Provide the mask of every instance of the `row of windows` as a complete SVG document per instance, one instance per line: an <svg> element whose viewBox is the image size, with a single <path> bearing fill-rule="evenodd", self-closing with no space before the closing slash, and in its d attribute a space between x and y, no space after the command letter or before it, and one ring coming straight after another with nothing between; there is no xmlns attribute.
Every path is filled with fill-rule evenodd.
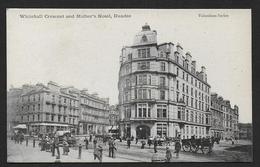
<svg viewBox="0 0 260 167"><path fill-rule="evenodd" d="M84 121L88 122L87 121L91 122L100 123L107 123L108 125L109 121L107 118L102 118L95 116L85 116L83 117Z"/></svg>
<svg viewBox="0 0 260 167"><path fill-rule="evenodd" d="M38 105L33 105L29 106L31 105L23 106L21 108L22 113L24 111L31 111L29 110L33 111L37 111L35 110L40 111L41 107L39 103Z"/></svg>
<svg viewBox="0 0 260 167"><path fill-rule="evenodd" d="M33 101L31 102L40 101L41 99L41 94L33 94L35 95L22 96L21 100L23 101L21 102L25 102L25 101L29 102Z"/></svg>
<svg viewBox="0 0 260 167"><path fill-rule="evenodd" d="M182 134L187 134L191 133L191 135L203 135L201 136L205 135L205 128L203 127L198 126L200 127L194 126L190 125L192 126L185 126L182 130Z"/></svg>
<svg viewBox="0 0 260 167"><path fill-rule="evenodd" d="M142 49L138 49L138 58L147 58L151 56L150 53L150 48L144 48ZM189 70L189 62L188 64L185 60L181 61L183 62L182 65L184 69ZM180 64L179 59L179 58L178 54L175 54L175 63L176 61L179 65ZM195 67L193 66L191 66L191 70L190 70L195 76L196 74ZM164 71L165 71L165 63L161 63L161 70ZM163 51L161 51L158 53L160 57L165 57ZM132 58L132 54L129 54L128 57L129 60L133 59ZM205 90L206 91L209 93L208 87L206 87ZM187 75L186 80L188 80L188 73ZM142 70L142 68L137 68L140 70ZM177 74L179 70L177 67ZM191 77L192 79L190 80L193 80L193 77ZM203 88L203 83L202 85L202 90ZM207 80L206 77L205 80ZM147 69L146 67L145 69ZM184 72L183 73L184 75ZM184 80L184 77L183 78Z"/></svg>
<svg viewBox="0 0 260 167"><path fill-rule="evenodd" d="M151 89L136 89L135 92L135 99L151 99ZM125 91L124 94L124 102L127 102L131 100L131 95L129 91ZM159 100L166 100L166 92L164 90L160 90L159 93Z"/></svg>
<svg viewBox="0 0 260 167"><path fill-rule="evenodd" d="M191 106L190 107L204 111L208 111L209 109L209 105L206 103L199 101L198 100L188 96L185 96L183 93L182 98L183 101L187 106ZM138 89L136 90L135 91L135 99L151 99L151 89ZM166 100L166 92L163 90L159 90L159 100ZM131 95L129 91L125 91L124 94L124 102L130 101L131 99ZM176 92L176 98L177 102L180 102L180 99L179 92Z"/></svg>
<svg viewBox="0 0 260 167"><path fill-rule="evenodd" d="M196 98L194 102L194 98L193 97L185 96L185 94L182 94L182 97L180 97L180 93L178 92L176 92L176 101L179 102L184 102L186 105L191 107L197 109L204 111L208 111L209 109L209 104L205 103L201 101L198 101Z"/></svg>
<svg viewBox="0 0 260 167"><path fill-rule="evenodd" d="M88 105L96 108L105 109L106 106L104 104L96 102L86 98L81 98L81 102Z"/></svg>
<svg viewBox="0 0 260 167"><path fill-rule="evenodd" d="M108 117L109 116L109 112L106 112L102 110L100 110L89 108L82 108L81 111L83 115L89 115L89 114L101 117Z"/></svg>
<svg viewBox="0 0 260 167"><path fill-rule="evenodd" d="M193 86L194 84L196 88L197 87L203 91L207 92L208 94L209 92L209 87L198 80L196 79L194 79L194 77L189 75L188 73L185 73L185 71L181 71L183 72L182 79L188 81L186 82L190 82ZM142 62L138 62L137 65L137 69L140 70L146 70L150 69L150 62L148 61L144 61ZM160 62L160 71L166 71L166 63L164 62ZM126 73L128 74L130 71L130 65L128 65L130 64L126 65ZM178 66L176 70L177 76L179 76L179 70Z"/></svg>
<svg viewBox="0 0 260 167"><path fill-rule="evenodd" d="M62 97L58 95L55 96L54 94L50 95L50 93L47 93L48 99L48 97L51 98L52 102L53 102L57 101L55 100L58 99L58 102L61 103L63 102L65 104L70 104L70 106L78 106L78 102L79 101L68 98Z"/></svg>
<svg viewBox="0 0 260 167"><path fill-rule="evenodd" d="M22 122L29 121L27 122L32 121L40 121L40 114L36 115L32 115L32 117L28 116L30 115L25 116L21 116L21 120ZM54 122L55 120L55 114L46 114L46 118L45 121L50 121ZM67 121L67 117L65 116L61 117L63 116L59 115L57 116L56 117L59 119L56 121L61 122L65 122ZM72 124L70 123L74 124L75 122L75 118L69 118L68 120L69 122L67 123Z"/></svg>
<svg viewBox="0 0 260 167"><path fill-rule="evenodd" d="M186 82L190 82L193 86L194 84L196 88L197 87L203 91L207 92L208 94L209 92L209 87L193 77L194 76L190 76L187 72L186 74L185 71L182 71L182 79L188 81ZM179 69L177 66L177 76L179 76Z"/></svg>
<svg viewBox="0 0 260 167"><path fill-rule="evenodd" d="M200 101L200 98L203 102L205 98L205 100L208 104L210 101L210 97L206 94L202 94L204 93L197 90L198 89L193 89L193 87L190 87L189 89L189 85L185 85L185 83L182 83L182 92L188 94L189 94L190 91L191 96L195 96L195 98L199 98ZM179 90L180 90L180 85L179 80L176 80L176 89Z"/></svg>
<svg viewBox="0 0 260 167"><path fill-rule="evenodd" d="M48 110L52 110L50 111L54 113L55 112L55 108L58 108L58 112L61 113L63 112L63 114L68 114L67 112L67 108L65 105L64 107L60 106L55 107L55 105L50 105L52 106L49 106ZM73 115L77 114L78 110L77 110L74 108L69 108L68 112L69 110L69 114L74 114Z"/></svg>
<svg viewBox="0 0 260 167"><path fill-rule="evenodd" d="M184 121L188 121L202 124L208 124L210 123L209 116L205 114L194 111L185 110L183 107L178 107L178 114L177 118Z"/></svg>
<svg viewBox="0 0 260 167"><path fill-rule="evenodd" d="M205 114L193 111L186 110L186 113L184 109L185 108L179 107L178 110L178 114L177 118L181 120L193 122L203 124L209 124L209 118L207 114L205 117ZM141 118L151 117L151 105L149 104L137 104L137 110L135 110L135 117L143 117ZM157 118L167 118L167 105L157 105ZM126 106L125 109L125 116L126 118L130 118L131 116L131 110L130 106Z"/></svg>

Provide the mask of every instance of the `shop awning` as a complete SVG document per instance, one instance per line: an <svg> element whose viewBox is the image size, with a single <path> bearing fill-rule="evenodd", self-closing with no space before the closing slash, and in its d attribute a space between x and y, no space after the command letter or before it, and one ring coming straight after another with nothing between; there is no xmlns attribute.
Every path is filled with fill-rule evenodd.
<svg viewBox="0 0 260 167"><path fill-rule="evenodd" d="M61 136L62 136L67 133L70 133L70 131L58 131L57 130L56 135Z"/></svg>
<svg viewBox="0 0 260 167"><path fill-rule="evenodd" d="M26 125L24 124L20 124L14 127L12 128L17 129L27 129Z"/></svg>
<svg viewBox="0 0 260 167"><path fill-rule="evenodd" d="M48 123L33 123L29 125L45 126L56 126L67 127L70 125L62 124Z"/></svg>

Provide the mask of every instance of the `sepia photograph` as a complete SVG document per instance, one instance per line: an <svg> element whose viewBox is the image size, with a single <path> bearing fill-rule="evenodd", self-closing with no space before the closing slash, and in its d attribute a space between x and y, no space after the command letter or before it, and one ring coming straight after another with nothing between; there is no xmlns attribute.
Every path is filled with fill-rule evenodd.
<svg viewBox="0 0 260 167"><path fill-rule="evenodd" d="M252 75L251 54L252 50L251 9L68 9L8 8L6 12L7 52L7 125L7 163L100 163L159 162L163 163L186 162L253 162L252 90Z"/></svg>

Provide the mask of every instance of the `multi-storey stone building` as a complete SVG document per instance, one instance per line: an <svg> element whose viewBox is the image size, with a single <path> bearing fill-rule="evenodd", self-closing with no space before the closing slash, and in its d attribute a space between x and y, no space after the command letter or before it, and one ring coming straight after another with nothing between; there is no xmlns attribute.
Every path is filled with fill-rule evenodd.
<svg viewBox="0 0 260 167"><path fill-rule="evenodd" d="M41 84L37 84L34 86L29 86L33 88L32 89L23 93L20 97L19 102L19 109L17 113L17 120L19 123L23 123L27 125L29 132L51 133L57 130L70 130L81 134L90 132L93 133L101 133L98 125L108 125L107 121L108 115L108 100L101 99L94 95L89 95L85 92L77 89L73 87L62 87L57 84L53 82L49 82L47 86ZM88 126L84 125L88 122ZM104 107L100 104L105 104ZM89 131L85 130L89 128ZM99 121L103 121L102 123Z"/></svg>
<svg viewBox="0 0 260 167"><path fill-rule="evenodd" d="M239 137L238 122L239 113L239 109L237 105L234 105L234 108L232 108L229 100L224 100L223 106L224 116L224 135L223 137L224 139L237 138Z"/></svg>
<svg viewBox="0 0 260 167"><path fill-rule="evenodd" d="M118 126L119 122L119 110L117 105L113 105L109 107L110 111L109 109L109 125L112 126Z"/></svg>
<svg viewBox="0 0 260 167"><path fill-rule="evenodd" d="M253 136L252 129L252 124L250 123L239 123L238 128L239 126L239 139L250 140L252 140Z"/></svg>
<svg viewBox="0 0 260 167"><path fill-rule="evenodd" d="M107 132L107 128L109 125L109 99L107 98L99 98L97 93L89 94L88 94L86 90L82 90L80 94L80 100L81 98L80 105L81 112L80 115L80 121L79 125L80 125L79 133L82 134L103 134Z"/></svg>
<svg viewBox="0 0 260 167"><path fill-rule="evenodd" d="M121 136L133 136L139 138L146 138L149 136L164 136L175 137L180 134L182 138L188 138L194 135L197 137L204 137L209 134L210 120L210 114L209 110L210 104L210 86L207 82L207 75L204 65L199 73L196 68L196 61L193 61L190 52L184 52L180 44L167 43L157 44L157 32L151 30L149 25L144 25L141 32L135 35L133 46L123 47L120 59L120 66L118 87L119 91L120 128Z"/></svg>
<svg viewBox="0 0 260 167"><path fill-rule="evenodd" d="M211 136L217 137L221 137L219 138L223 139L225 129L224 128L224 113L222 105L223 105L223 99L222 97L217 95L216 93L212 93L211 96L211 129Z"/></svg>
<svg viewBox="0 0 260 167"><path fill-rule="evenodd" d="M220 137L221 139L230 138L238 138L239 134L238 125L239 114L239 110L237 105L234 105L234 108L231 107L230 102L229 100L224 100L220 95L219 97L216 93L212 93L211 96L211 115L212 113L211 122L212 123L211 130L211 135L216 137Z"/></svg>
<svg viewBox="0 0 260 167"><path fill-rule="evenodd" d="M232 108L232 125L233 137L238 139L239 137L239 122L238 124L239 120L239 109L237 105L233 105L235 106Z"/></svg>
<svg viewBox="0 0 260 167"><path fill-rule="evenodd" d="M18 88L10 88L8 92L7 93L7 131L10 136L11 134L12 128L17 124L16 119L16 115L18 110L19 104L19 98L22 93L22 89Z"/></svg>

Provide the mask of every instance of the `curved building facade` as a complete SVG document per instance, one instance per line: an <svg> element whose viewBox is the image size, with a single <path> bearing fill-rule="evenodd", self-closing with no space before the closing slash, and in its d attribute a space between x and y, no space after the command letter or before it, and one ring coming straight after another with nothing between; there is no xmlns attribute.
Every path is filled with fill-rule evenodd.
<svg viewBox="0 0 260 167"><path fill-rule="evenodd" d="M207 76L204 65L200 72L196 71L196 61L192 61L192 57L189 52L184 53L182 46L179 44L167 43L157 44L157 31L151 30L148 24L143 26L141 31L135 35L133 45L124 47L123 46L120 58L120 66L118 87L119 91L120 130L121 136L133 136L139 138L145 138L159 136L175 137L181 134L181 138L190 138L193 134L197 137L204 137L209 134L210 120L210 114L209 110L210 104L210 86L207 82Z"/></svg>

